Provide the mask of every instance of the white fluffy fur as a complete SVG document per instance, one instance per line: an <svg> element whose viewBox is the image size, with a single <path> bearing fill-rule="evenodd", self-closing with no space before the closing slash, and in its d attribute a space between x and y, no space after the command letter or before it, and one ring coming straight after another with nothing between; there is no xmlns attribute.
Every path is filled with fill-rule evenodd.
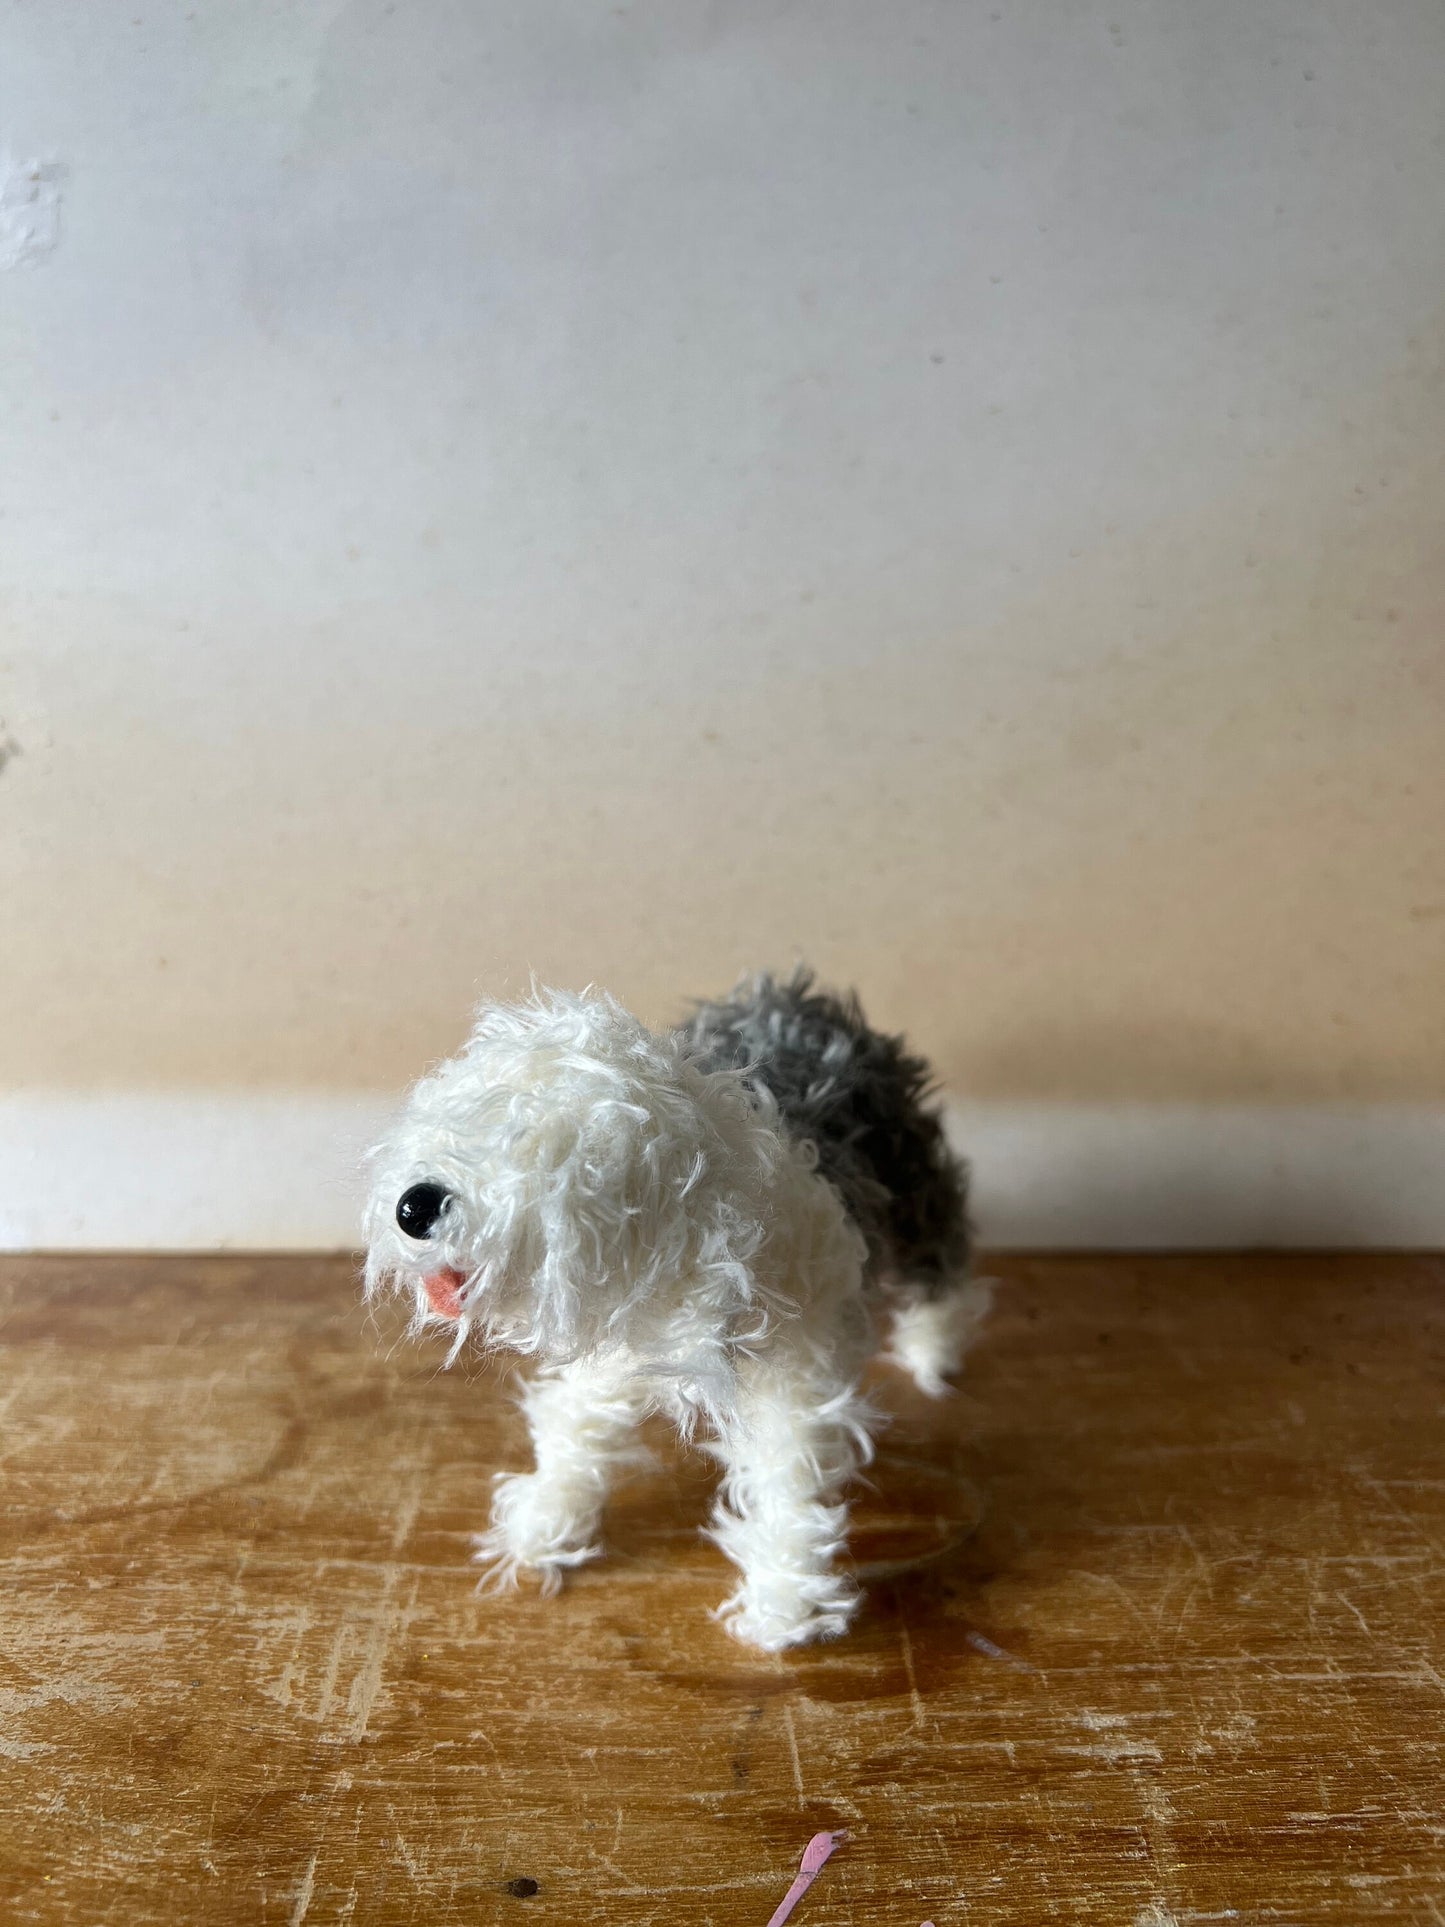
<svg viewBox="0 0 1445 1927"><path fill-rule="evenodd" d="M944 1396L949 1388L947 1381L957 1374L991 1310L996 1281L990 1278L978 1278L959 1285L940 1297L904 1297L895 1306L886 1358L906 1371L931 1398Z"/></svg>
<svg viewBox="0 0 1445 1927"><path fill-rule="evenodd" d="M711 1535L741 1570L738 1587L719 1612L737 1638L771 1651L844 1632L857 1605L857 1586L838 1565L847 1537L846 1485L870 1453L874 1416L856 1388L875 1336L864 1288L865 1246L834 1188L817 1175L812 1147L787 1138L770 1103L728 1072L701 1073L672 1038L651 1033L607 996L540 992L523 1005L484 1007L463 1052L421 1081L390 1137L374 1154L367 1222L367 1291L393 1286L412 1293L418 1327L434 1319L422 1281L443 1267L463 1276L454 1354L469 1337L538 1357L541 1368L524 1393L536 1469L498 1479L490 1530L477 1541L486 1579L506 1585L528 1569L552 1592L567 1568L598 1556L601 1512L614 1474L636 1456L635 1427L648 1412L665 1411L686 1435L700 1423L723 1470ZM893 1353L926 1392L937 1393L983 1310L962 1295L931 1304L905 1299L895 1318ZM453 1197L431 1239L419 1243L398 1230L394 1209L401 1192L422 1181L440 1183Z"/></svg>

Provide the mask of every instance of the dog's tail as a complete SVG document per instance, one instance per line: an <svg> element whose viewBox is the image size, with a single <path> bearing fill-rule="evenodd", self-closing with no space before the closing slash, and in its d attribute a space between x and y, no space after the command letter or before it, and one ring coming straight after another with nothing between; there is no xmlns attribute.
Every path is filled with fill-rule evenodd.
<svg viewBox="0 0 1445 1927"><path fill-rule="evenodd" d="M941 1292L934 1280L925 1285L903 1285L890 1290L891 1328L885 1356L908 1373L922 1392L934 1398L946 1395L951 1380L957 1377L992 1308L997 1280L963 1273Z"/></svg>

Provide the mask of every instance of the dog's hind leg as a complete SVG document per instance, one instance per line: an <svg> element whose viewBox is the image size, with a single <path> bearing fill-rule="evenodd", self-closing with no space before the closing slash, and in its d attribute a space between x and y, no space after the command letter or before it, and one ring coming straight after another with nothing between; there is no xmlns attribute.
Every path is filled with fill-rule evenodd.
<svg viewBox="0 0 1445 1927"><path fill-rule="evenodd" d="M534 1448L536 1468L532 1473L499 1476L494 1494L491 1529L474 1540L476 1562L485 1567L482 1585L513 1585L524 1569L539 1574L544 1593L556 1592L565 1570L600 1556L599 1526L606 1497L618 1470L647 1459L634 1434L648 1404L647 1395L627 1361L612 1353L544 1371L524 1387L523 1402Z"/></svg>
<svg viewBox="0 0 1445 1927"><path fill-rule="evenodd" d="M710 1535L741 1571L741 1584L718 1611L728 1631L741 1641L772 1652L844 1633L861 1598L855 1580L836 1565L846 1546L848 1514L843 1491L855 1470L872 1456L871 1412L851 1383L789 1372L783 1360L751 1365L740 1380L736 1408L721 1418L714 1450L724 1466L724 1484L714 1511Z"/></svg>
<svg viewBox="0 0 1445 1927"><path fill-rule="evenodd" d="M892 1294L891 1327L886 1357L908 1373L922 1392L931 1397L941 1397L949 1390L948 1381L957 1375L991 1308L996 1281L967 1276L937 1292L909 1285Z"/></svg>

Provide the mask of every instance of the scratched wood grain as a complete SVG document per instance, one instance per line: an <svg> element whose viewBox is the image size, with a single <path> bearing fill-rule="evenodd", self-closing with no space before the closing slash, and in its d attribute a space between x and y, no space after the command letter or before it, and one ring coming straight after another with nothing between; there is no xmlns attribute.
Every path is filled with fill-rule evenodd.
<svg viewBox="0 0 1445 1927"><path fill-rule="evenodd" d="M844 1825L853 1833L800 1906L797 1925L1318 1923L1445 1922L1445 1330L1440 1259L1013 1260L966 1393L940 1409L882 1381L898 1417L866 1496L860 1556L883 1575L854 1637L798 1659L764 1659L730 1644L706 1618L727 1583L720 1557L697 1538L708 1472L671 1454L618 1499L610 1563L582 1573L559 1600L476 1598L463 1560L495 1467L519 1461L521 1433L501 1373L439 1370L440 1349L402 1344L395 1322L363 1316L344 1260L53 1258L0 1265L4 1584L0 1597L0 1918L23 1923L591 1923L763 1927L811 1832Z"/></svg>

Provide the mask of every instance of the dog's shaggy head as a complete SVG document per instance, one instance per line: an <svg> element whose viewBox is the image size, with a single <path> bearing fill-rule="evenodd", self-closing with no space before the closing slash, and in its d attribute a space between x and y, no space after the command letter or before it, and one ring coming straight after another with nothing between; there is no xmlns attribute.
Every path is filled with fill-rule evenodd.
<svg viewBox="0 0 1445 1927"><path fill-rule="evenodd" d="M767 1103L747 1094L737 1076L699 1070L681 1040L649 1031L608 996L542 991L522 1004L485 1006L462 1053L421 1080L388 1138L374 1151L365 1224L367 1293L391 1287L412 1293L418 1324L434 1316L457 1323L457 1350L470 1332L511 1349L564 1358L611 1338L635 1344L660 1320L676 1313L684 1285L713 1315L729 1315L757 1301L750 1262L765 1232L761 1216L738 1210L739 1197L762 1196L773 1168L788 1156Z"/></svg>

